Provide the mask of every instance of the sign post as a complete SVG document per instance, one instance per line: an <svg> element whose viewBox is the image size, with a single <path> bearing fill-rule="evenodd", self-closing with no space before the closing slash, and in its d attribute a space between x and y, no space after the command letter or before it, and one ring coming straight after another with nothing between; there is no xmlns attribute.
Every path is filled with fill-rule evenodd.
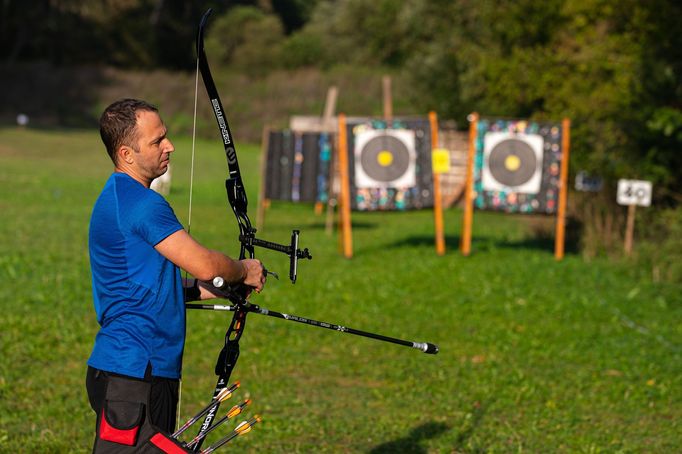
<svg viewBox="0 0 682 454"><path fill-rule="evenodd" d="M624 250L627 256L631 255L633 242L636 208L636 206L642 206L646 207L651 205L652 183L648 181L622 179L618 181L617 198L617 203L628 207L624 245Z"/></svg>

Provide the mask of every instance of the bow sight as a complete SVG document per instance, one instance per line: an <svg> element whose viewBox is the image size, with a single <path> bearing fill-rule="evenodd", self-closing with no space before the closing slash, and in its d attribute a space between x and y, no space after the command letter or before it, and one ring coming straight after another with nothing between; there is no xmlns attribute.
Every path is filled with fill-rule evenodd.
<svg viewBox="0 0 682 454"><path fill-rule="evenodd" d="M259 239L255 237L256 229L250 228L248 235L240 235L239 238L240 242L246 246L256 246L284 253L288 255L290 259L289 279L295 284L297 277L297 273L298 259L312 259L312 258L307 247L302 250L298 249L299 239L299 230L293 230L292 232L290 245L288 246Z"/></svg>
<svg viewBox="0 0 682 454"><path fill-rule="evenodd" d="M260 239L255 236L257 230L253 227L247 214L248 201L239 170L238 163L234 147L226 144L226 154L230 171L230 176L225 182L228 200L237 218L240 230L239 240L241 244L240 258L245 258L248 251L250 257L254 257L254 247L256 246L284 253L289 256L290 260L289 278L294 284L297 276L298 259L312 259L308 249L298 249L300 230L292 230L290 246ZM216 117L221 128L223 140L231 143L229 127L222 114L222 108L218 98L212 103Z"/></svg>

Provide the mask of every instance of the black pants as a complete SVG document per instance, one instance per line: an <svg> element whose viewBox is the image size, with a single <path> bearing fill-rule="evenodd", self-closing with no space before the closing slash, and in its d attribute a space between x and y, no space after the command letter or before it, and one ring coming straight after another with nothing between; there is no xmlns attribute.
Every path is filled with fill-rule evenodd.
<svg viewBox="0 0 682 454"><path fill-rule="evenodd" d="M173 432L175 424L179 387L179 380L151 376L151 367L148 367L144 379L140 379L111 373L88 367L86 379L86 384L90 405L97 415L97 427L100 427L102 412L105 405L108 381L112 378L121 377L134 382L149 383L148 412L151 424L169 433Z"/></svg>

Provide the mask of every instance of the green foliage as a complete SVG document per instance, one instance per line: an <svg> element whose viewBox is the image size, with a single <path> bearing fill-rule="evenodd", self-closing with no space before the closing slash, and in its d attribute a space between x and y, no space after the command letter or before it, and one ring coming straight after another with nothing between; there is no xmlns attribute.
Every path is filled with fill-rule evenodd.
<svg viewBox="0 0 682 454"><path fill-rule="evenodd" d="M650 273L653 280L657 281L682 283L682 209L667 209L653 212L644 210L639 210L635 231L637 235L635 242L636 262L640 267L641 273Z"/></svg>
<svg viewBox="0 0 682 454"><path fill-rule="evenodd" d="M679 101L679 73L670 47L679 37L664 31L672 16L682 18L679 11L668 2L650 3L605 1L571 2L556 0L545 2L451 2L428 0L366 2L350 0L345 2L320 2L305 28L289 37L292 48L301 50L289 63L307 65L316 57L323 67L341 62L375 66L390 65L399 67L412 81L411 101L421 111L435 109L442 117L463 120L470 111L478 111L483 114L542 119L570 117L574 124L573 147L574 167L598 172L609 180L640 170L653 141L659 145L650 167L659 173L664 172L672 153L668 147L661 149L659 140L646 134L652 107L657 103L670 103L670 99L652 99L651 94L660 92L662 87L673 87ZM673 168L657 179L669 182L680 174ZM667 107L679 115L679 107ZM666 54L657 51L664 48L671 50ZM659 68L661 72L651 73L651 68Z"/></svg>
<svg viewBox="0 0 682 454"><path fill-rule="evenodd" d="M291 69L303 67L317 67L324 57L324 47L317 35L308 31L302 31L287 38L282 45L282 57L281 62L283 67Z"/></svg>
<svg viewBox="0 0 682 454"><path fill-rule="evenodd" d="M654 112L652 118L647 123L647 125L652 132L659 133L668 138L682 142L682 114L679 110L667 107L663 107Z"/></svg>
<svg viewBox="0 0 682 454"><path fill-rule="evenodd" d="M313 262L301 263L297 285L270 280L264 292L253 300L264 307L403 338L436 342L442 351L430 357L411 349L251 314L233 378L242 382L237 397L254 399L249 414L260 413L265 421L231 448L251 452L465 452L675 452L679 444L682 378L680 367L682 289L679 283L657 283L630 263L611 262L598 257L588 263L573 254L556 263L551 242L532 236L521 218L481 212L475 215L473 255L465 259L457 251L461 210L445 212L448 252L443 258L434 253L432 212L353 213L354 258L346 261L338 253L336 236L325 235L323 219L315 215L311 206L276 203L266 212L262 238L285 242L293 227L302 228L301 244L312 249ZM97 328L92 304L87 249L87 228L91 207L112 167L95 131L11 129L0 129L0 191L4 222L0 223L0 278L9 285L0 286L0 452L90 452L95 420L84 390L85 365ZM205 244L231 254L237 253L236 224L224 201L225 158L219 141L197 141L192 234ZM183 375L182 418L188 418L207 401L216 382L212 370L231 314L195 310L189 313ZM173 183L169 201L183 223L187 222L190 138L171 135L175 145ZM257 146L240 146L240 161L254 214L258 184L259 155ZM280 253L262 252L267 267L284 274L289 263ZM671 233L680 238L678 213Z"/></svg>
<svg viewBox="0 0 682 454"><path fill-rule="evenodd" d="M422 46L422 52L416 54L407 61L408 76L411 86L420 87L427 81L431 84L428 92L421 89L409 90L410 100L415 104L415 110L424 112L436 109L443 118L453 118L466 125L465 118L472 111L461 100L463 96L462 89L462 77L466 63L462 61L455 42L433 42ZM447 96L441 96L446 92Z"/></svg>
<svg viewBox="0 0 682 454"><path fill-rule="evenodd" d="M264 74L279 66L282 40L284 32L282 25L277 16L265 13L258 8L247 6L239 6L232 9L226 14L215 19L212 23L206 38L206 50L216 61L225 65L235 67L248 74Z"/></svg>
<svg viewBox="0 0 682 454"><path fill-rule="evenodd" d="M682 155L679 151L682 144L682 111L676 108L666 107L661 107L653 111L651 117L646 123L650 147L647 152L641 171L641 174L664 186L664 195L675 195L677 204L681 198L680 194L671 194L665 190L679 190L680 174L679 170L682 166Z"/></svg>
<svg viewBox="0 0 682 454"><path fill-rule="evenodd" d="M682 144L678 135L666 135L665 131L677 130L681 95L679 54L682 42L671 26L675 19L682 20L682 8L669 1L647 2L605 0L581 2L557 0L546 2L525 1L479 2L426 0L365 2L351 0L344 2L323 2L318 5L310 21L300 34L306 33L309 41L323 43L320 64L327 65L341 61L374 66L391 65L399 67L412 81L411 101L419 111L435 109L442 118L454 118L464 124L467 113L478 111L484 115L541 119L571 118L573 124L572 145L572 168L596 172L611 182L622 177L647 177L667 189L682 178L677 150Z"/></svg>

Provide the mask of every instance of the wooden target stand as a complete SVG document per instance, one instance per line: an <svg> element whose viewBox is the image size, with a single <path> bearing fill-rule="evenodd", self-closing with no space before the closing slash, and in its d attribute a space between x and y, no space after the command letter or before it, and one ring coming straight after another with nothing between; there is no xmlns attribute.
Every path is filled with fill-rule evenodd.
<svg viewBox="0 0 682 454"><path fill-rule="evenodd" d="M340 188L339 201L339 248L344 257L350 259L353 255L352 223L351 216L351 201L347 129L346 115L338 114L338 144L337 149L338 155ZM433 176L434 194L434 221L436 253L441 256L445 254L444 228L441 191L439 174L434 171ZM438 143L438 124L436 112L429 112L429 118L431 133L432 154ZM384 78L384 99L387 100L386 89L390 90L390 79ZM387 121L392 121L392 110L384 105Z"/></svg>
<svg viewBox="0 0 682 454"><path fill-rule="evenodd" d="M469 256L471 251L473 215L474 183L474 165L479 116L476 112L469 115L470 122L464 203L462 234L460 244L460 251L465 256ZM562 154L559 185L559 194L557 208L555 231L555 242L554 255L556 260L563 260L565 247L565 223L568 187L568 177L570 142L570 121L567 117L562 122L562 134L561 138Z"/></svg>
<svg viewBox="0 0 682 454"><path fill-rule="evenodd" d="M323 117L292 117L290 129L295 132L328 132L332 137L336 135L336 151L332 148L330 180L330 194L326 210L325 233L332 234L335 207L338 213L339 245L340 252L347 258L352 258L353 254L350 190L349 175L348 142L345 114L339 114L336 123L333 118L338 92L336 86L328 90ZM270 200L265 197L269 132L267 126L263 131L260 170L261 175L257 207L256 228L261 231L264 227L265 213L270 205ZM437 255L445 255L444 228L440 176L438 172L433 172L435 246ZM388 123L392 121L391 79L387 75L382 78L384 106L384 117ZM436 112L429 112L432 152L439 146L438 121ZM324 210L323 202L316 202L314 209L319 216Z"/></svg>

